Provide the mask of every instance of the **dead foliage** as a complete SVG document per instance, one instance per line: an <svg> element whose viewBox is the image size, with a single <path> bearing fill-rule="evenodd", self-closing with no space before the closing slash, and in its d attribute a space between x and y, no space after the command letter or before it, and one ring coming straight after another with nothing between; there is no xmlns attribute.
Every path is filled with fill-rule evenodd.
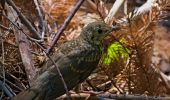
<svg viewBox="0 0 170 100"><path fill-rule="evenodd" d="M168 12L170 9L170 2L167 0L158 0L155 5L150 11L143 14L138 15L133 19L134 13L122 15L124 16L124 18L114 19L112 23L115 23L122 28L115 33L106 40L106 47L115 42L119 42L122 38L125 42L120 44L125 48L128 48L129 52L127 50L129 57L125 59L118 53L121 57L117 60L113 60L110 65L104 65L100 64L98 69L88 78L86 82L82 83L82 87L80 92L89 91L98 92L102 91L107 92L118 94L124 93L127 94L136 94L154 96L165 96L169 95L169 88L164 80L162 80L161 72L159 67L160 64L155 62L155 53L155 49L163 55L165 52L169 54L169 46L165 49L162 48L166 42L159 42L160 38L158 32L158 22L162 20L168 16ZM12 89L13 93L17 94L30 86L25 68L21 54L15 34L18 30L3 14L8 12L8 6L4 7L2 2L0 9L0 25L3 25L5 27L0 27L0 57L1 61L0 64L1 72L0 79L2 82L5 78L5 83ZM106 17L110 9L113 2L104 2L105 0L87 0L79 10L71 21L69 25L64 32L60 39L57 43L55 49L57 49L57 45L59 45L69 40L76 38L80 33L83 26L93 21L100 20ZM56 33L62 25L65 20L66 19L77 0L42 0L40 3L42 10L44 14L44 19L46 22L46 29L44 41L40 43L46 50ZM22 9L22 11L29 20L33 26L37 29L39 26L37 14L33 0L16 0L15 2L18 7ZM33 41L29 40L29 44L30 50L33 56L34 66L36 67L37 73L41 69L41 65L42 65L46 58L42 49ZM166 41L163 39L169 40L166 35L160 39ZM166 61L170 61L170 57L169 55L166 57ZM30 34L27 28L25 33ZM161 48L157 47L161 45ZM51 54L56 51L54 50ZM156 61L158 61L157 57Z"/></svg>

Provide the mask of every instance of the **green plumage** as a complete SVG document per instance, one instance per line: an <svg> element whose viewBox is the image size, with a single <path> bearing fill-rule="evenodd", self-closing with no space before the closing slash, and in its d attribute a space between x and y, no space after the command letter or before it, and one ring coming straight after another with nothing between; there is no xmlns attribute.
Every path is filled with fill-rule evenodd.
<svg viewBox="0 0 170 100"><path fill-rule="evenodd" d="M102 55L103 50L102 45L102 41L108 34L108 33L112 31L112 28L105 24L101 22L95 22L86 26L83 30L80 36L76 39L65 43L60 46L57 51L52 57L56 64L59 68L69 90L85 80L97 66L100 59ZM58 74L56 69L53 64L49 59L46 64L43 65L44 70L42 74L36 79L32 87L28 90L17 96L19 97L23 97L21 96L29 97L29 98L24 100L32 100L34 97L34 100L50 100L55 98L65 93L65 90L62 82Z"/></svg>

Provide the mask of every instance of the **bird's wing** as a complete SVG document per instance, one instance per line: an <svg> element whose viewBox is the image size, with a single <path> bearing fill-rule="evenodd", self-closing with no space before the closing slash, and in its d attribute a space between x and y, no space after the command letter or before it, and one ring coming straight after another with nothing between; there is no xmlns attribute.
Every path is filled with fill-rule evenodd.
<svg viewBox="0 0 170 100"><path fill-rule="evenodd" d="M89 67L91 64L91 67L94 62L101 58L99 57L101 56L99 48L91 45L86 42L78 41L72 41L68 42L64 44L59 47L57 52L52 56L53 61L56 62L56 63L60 69L67 67L73 68L71 69L74 70L75 68L75 72L77 70L82 71L80 70L85 71L83 70L87 68L87 64ZM51 60L48 60L44 65L42 68L43 68L43 72L44 71L49 67L53 65L54 65Z"/></svg>
<svg viewBox="0 0 170 100"><path fill-rule="evenodd" d="M60 47L56 54L52 57L59 69L69 90L76 86L77 85L81 82L85 80L96 67L98 63L99 59L99 55L98 49L97 49L92 46L88 44L83 43L75 44L78 42L70 44L64 44L63 47ZM55 66L54 65L49 59L45 66L49 67L39 76L42 76L42 79L39 80L46 80L47 83L46 84L45 82L43 87L47 87L47 85L50 89L46 90L51 92L52 91L59 95L64 93L65 91L63 84ZM46 93L46 94L50 95L51 94ZM57 91L55 90L56 88L57 90ZM68 45L70 46L67 46Z"/></svg>
<svg viewBox="0 0 170 100"><path fill-rule="evenodd" d="M85 42L74 41L63 44L60 48L59 48L55 55L52 57L56 64L59 68L61 72L65 79L66 80L70 80L71 78L78 77L84 73L86 74L86 72L91 73L91 71L95 69L97 65L101 55L99 50L98 47L93 46ZM52 68L52 66L50 69L50 66L54 65L49 59L46 64L43 66L45 66L49 68L49 70L51 69L55 72L57 71Z"/></svg>

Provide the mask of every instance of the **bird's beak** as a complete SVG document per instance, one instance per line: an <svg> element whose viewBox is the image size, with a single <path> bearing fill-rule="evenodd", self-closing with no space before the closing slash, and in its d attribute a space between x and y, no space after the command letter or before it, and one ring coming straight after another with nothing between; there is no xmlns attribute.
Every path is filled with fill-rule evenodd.
<svg viewBox="0 0 170 100"><path fill-rule="evenodd" d="M116 25L112 26L112 32L115 31L117 31L121 29L120 26Z"/></svg>
<svg viewBox="0 0 170 100"><path fill-rule="evenodd" d="M112 26L110 31L107 33L110 35L112 35L112 33L120 30L121 29L120 26L115 26L117 25L113 26Z"/></svg>

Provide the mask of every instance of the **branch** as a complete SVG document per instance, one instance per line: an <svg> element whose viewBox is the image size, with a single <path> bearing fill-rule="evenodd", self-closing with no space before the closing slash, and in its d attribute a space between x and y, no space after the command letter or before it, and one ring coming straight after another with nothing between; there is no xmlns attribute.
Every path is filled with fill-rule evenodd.
<svg viewBox="0 0 170 100"><path fill-rule="evenodd" d="M30 51L29 41L28 40L26 36L22 33L20 32L22 31L16 31L18 32L14 32L16 38L19 46L19 49L23 64L25 68L25 70L27 74L26 73L29 83L31 84L36 75L36 70L37 70L34 65L34 63L32 59L32 55Z"/></svg>
<svg viewBox="0 0 170 100"><path fill-rule="evenodd" d="M47 98L45 99L51 99L49 100L56 98L56 97L61 95L60 91L64 91L61 89L56 91L56 88L62 87L62 85L63 85L66 92L66 93L68 100L72 100L71 99L67 86L58 66L55 62L47 53L45 49L43 49L43 47L36 42L35 42L46 54L47 57L51 60L54 65L55 66L49 66L49 68L40 75L34 82L34 83L31 88L27 90L20 93L20 94L13 98L15 100L19 100L23 98L26 98L28 100L36 99L39 100L43 99ZM56 81L60 83L58 83L54 82ZM50 88L51 90L51 91L49 90ZM57 72L56 70L57 68ZM55 81L53 81L54 79ZM61 80L61 84L60 82ZM58 93L55 93L56 92Z"/></svg>
<svg viewBox="0 0 170 100"><path fill-rule="evenodd" d="M113 100L170 100L170 97L161 97L153 96L139 95L133 95L119 94L109 94L111 93L104 94L98 93L100 94L92 94L92 95L88 93L80 93L76 94L71 94L71 97L76 100L80 99L84 100L88 98L88 100L108 100L106 99ZM66 98L66 96L64 95L56 99L58 100L62 100Z"/></svg>
<svg viewBox="0 0 170 100"><path fill-rule="evenodd" d="M0 80L0 90L4 92L5 92L6 95L11 98L15 96L15 94L10 87L6 84L3 84L5 83Z"/></svg>
<svg viewBox="0 0 170 100"><path fill-rule="evenodd" d="M112 94L109 93L105 94L99 94L98 97L106 98L113 99L126 100L170 100L170 97L163 97L153 96L139 95L133 95L119 94Z"/></svg>
<svg viewBox="0 0 170 100"><path fill-rule="evenodd" d="M21 29L22 31L21 27L20 29L14 32L14 34L16 38L16 40L19 46L19 49L21 57L24 67L26 71L26 73L29 83L31 83L35 77L36 75L36 69L33 62L32 57L32 55L30 51L30 47L28 39L29 38L25 37L27 36L21 33L22 32ZM10 19L6 16L3 14L3 15L11 24L12 25L18 26L17 28L21 26L19 26L21 22L20 21L19 19L18 21L18 17L17 13L14 13L15 12L16 11L12 8L10 9L13 11L15 11L13 12L12 11L13 14L11 15L11 19ZM15 25L15 23L18 23L18 25ZM8 11L9 13L10 11L10 10ZM8 16L10 16L9 14Z"/></svg>
<svg viewBox="0 0 170 100"><path fill-rule="evenodd" d="M0 28L1 28L6 31L13 32L13 30L9 28L7 28L7 27L0 24Z"/></svg>
<svg viewBox="0 0 170 100"><path fill-rule="evenodd" d="M116 0L108 15L105 19L105 22L109 24L110 24L110 21L111 23L113 19L118 10L122 4L123 4L124 0Z"/></svg>
<svg viewBox="0 0 170 100"><path fill-rule="evenodd" d="M61 35L68 25L73 17L74 17L75 14L78 10L85 0L79 0L78 2L73 9L70 14L66 19L64 22L63 26L62 26L56 34L53 40L50 44L48 48L47 49L47 53L49 53L52 49L59 39Z"/></svg>
<svg viewBox="0 0 170 100"><path fill-rule="evenodd" d="M155 3L156 3L157 0L147 0L147 2L142 5L142 6L135 10L135 15L133 17L140 15L141 15L148 12L149 11L153 8Z"/></svg>
<svg viewBox="0 0 170 100"><path fill-rule="evenodd" d="M39 20L39 24L40 28L39 26L40 30L40 33L38 34L41 34L41 39L44 40L45 30L45 25L44 18L42 17L44 17L41 11L42 11L40 8L38 0L34 0L34 1L36 8L36 9L38 13Z"/></svg>
<svg viewBox="0 0 170 100"><path fill-rule="evenodd" d="M19 84L20 86L18 86L15 84L6 79L5 79L5 82L11 86L17 89L17 90L19 90L19 91L23 91L25 88L23 89L23 86L22 86ZM0 80L2 80L3 79L3 76L0 75ZM21 82L18 82L18 80L17 81L18 83L21 83ZM22 88L21 87L22 87Z"/></svg>
<svg viewBox="0 0 170 100"><path fill-rule="evenodd" d="M10 19L5 15L3 14L4 17L10 22L19 30L23 32L23 34L24 34L28 37L30 37L28 39L33 42L35 42L42 43L43 41L42 40L38 40L34 38L33 38L26 34L26 32L24 32L22 28L20 28L17 24L16 25L14 21Z"/></svg>
<svg viewBox="0 0 170 100"><path fill-rule="evenodd" d="M37 43L36 43L45 53L46 55L51 61L54 65L57 70L57 72L59 75L61 81L62 81L64 88L65 89L68 100L72 100L71 99L67 86L63 77L58 66L57 66L55 62L52 58L53 57L49 56L45 49L43 49L43 47ZM49 85L50 85L50 84L49 83ZM54 95L55 95L55 94L54 93Z"/></svg>
<svg viewBox="0 0 170 100"><path fill-rule="evenodd" d="M36 30L27 19L18 9L14 2L11 0L6 0L6 1L9 5L13 7L13 8L16 12L17 13L19 18L20 18L22 24L24 24L29 30L31 32L35 35L35 38L40 39L41 39L40 36Z"/></svg>

